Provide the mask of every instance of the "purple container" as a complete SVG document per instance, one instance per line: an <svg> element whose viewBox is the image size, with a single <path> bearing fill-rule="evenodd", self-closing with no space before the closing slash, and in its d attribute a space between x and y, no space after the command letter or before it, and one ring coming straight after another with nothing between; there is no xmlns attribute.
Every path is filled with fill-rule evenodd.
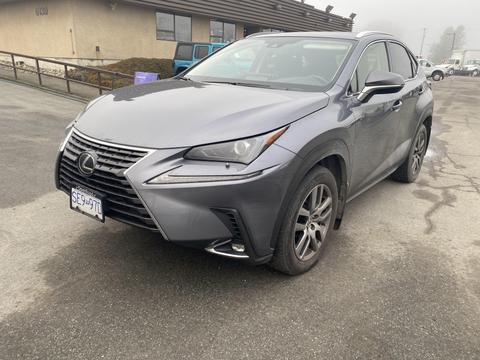
<svg viewBox="0 0 480 360"><path fill-rule="evenodd" d="M135 72L135 76L134 83L136 85L148 83L158 80L159 76L159 74L158 73L140 72Z"/></svg>

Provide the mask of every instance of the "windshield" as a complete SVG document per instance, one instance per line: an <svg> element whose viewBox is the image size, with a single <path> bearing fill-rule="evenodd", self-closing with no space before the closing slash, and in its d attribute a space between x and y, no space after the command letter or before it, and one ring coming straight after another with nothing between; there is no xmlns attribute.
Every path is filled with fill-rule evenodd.
<svg viewBox="0 0 480 360"><path fill-rule="evenodd" d="M303 37L268 36L248 39L237 42L221 50L193 68L185 76L196 81L228 83L236 85L244 85L307 91L323 91L330 88L335 76L343 64L353 45L352 41L323 38Z"/></svg>
<svg viewBox="0 0 480 360"><path fill-rule="evenodd" d="M480 60L470 60L465 64L470 65L480 65Z"/></svg>

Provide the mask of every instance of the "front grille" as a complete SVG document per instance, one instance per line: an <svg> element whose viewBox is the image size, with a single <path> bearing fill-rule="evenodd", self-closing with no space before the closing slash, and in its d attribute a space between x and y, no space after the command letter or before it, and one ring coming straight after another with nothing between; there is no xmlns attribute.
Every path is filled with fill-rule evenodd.
<svg viewBox="0 0 480 360"><path fill-rule="evenodd" d="M124 175L125 171L145 156L149 152L123 148L112 145L101 144L83 137L77 133L73 132L65 147L59 167L59 187L69 195L72 185L82 185L103 195L105 199L105 215L117 220L154 231L158 231L154 222ZM81 174L77 166L77 158L83 151L93 151L97 154L98 158L94 173L89 178Z"/></svg>

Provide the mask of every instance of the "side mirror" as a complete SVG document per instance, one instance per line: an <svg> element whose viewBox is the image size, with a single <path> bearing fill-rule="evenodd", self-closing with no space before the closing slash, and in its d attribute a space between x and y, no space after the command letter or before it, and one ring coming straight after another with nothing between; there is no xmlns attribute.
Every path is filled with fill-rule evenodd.
<svg viewBox="0 0 480 360"><path fill-rule="evenodd" d="M395 93L399 91L404 87L405 83L404 78L400 75L394 73L382 71L375 70L370 73L367 78L364 89L359 94L357 99L362 102L367 102L373 95L378 94L388 94Z"/></svg>

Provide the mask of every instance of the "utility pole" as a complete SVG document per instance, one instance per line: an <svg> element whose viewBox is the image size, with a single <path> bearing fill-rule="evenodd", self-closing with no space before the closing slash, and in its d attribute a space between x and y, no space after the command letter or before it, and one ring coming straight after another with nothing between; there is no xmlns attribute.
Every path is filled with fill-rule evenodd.
<svg viewBox="0 0 480 360"><path fill-rule="evenodd" d="M454 32L453 35L452 47L451 49L452 53L453 53L455 46L456 36L456 32Z"/></svg>
<svg viewBox="0 0 480 360"><path fill-rule="evenodd" d="M420 58L423 58L423 53L424 43L426 36L426 30L428 29L424 28L423 29L423 35L421 43L420 53L419 54Z"/></svg>

